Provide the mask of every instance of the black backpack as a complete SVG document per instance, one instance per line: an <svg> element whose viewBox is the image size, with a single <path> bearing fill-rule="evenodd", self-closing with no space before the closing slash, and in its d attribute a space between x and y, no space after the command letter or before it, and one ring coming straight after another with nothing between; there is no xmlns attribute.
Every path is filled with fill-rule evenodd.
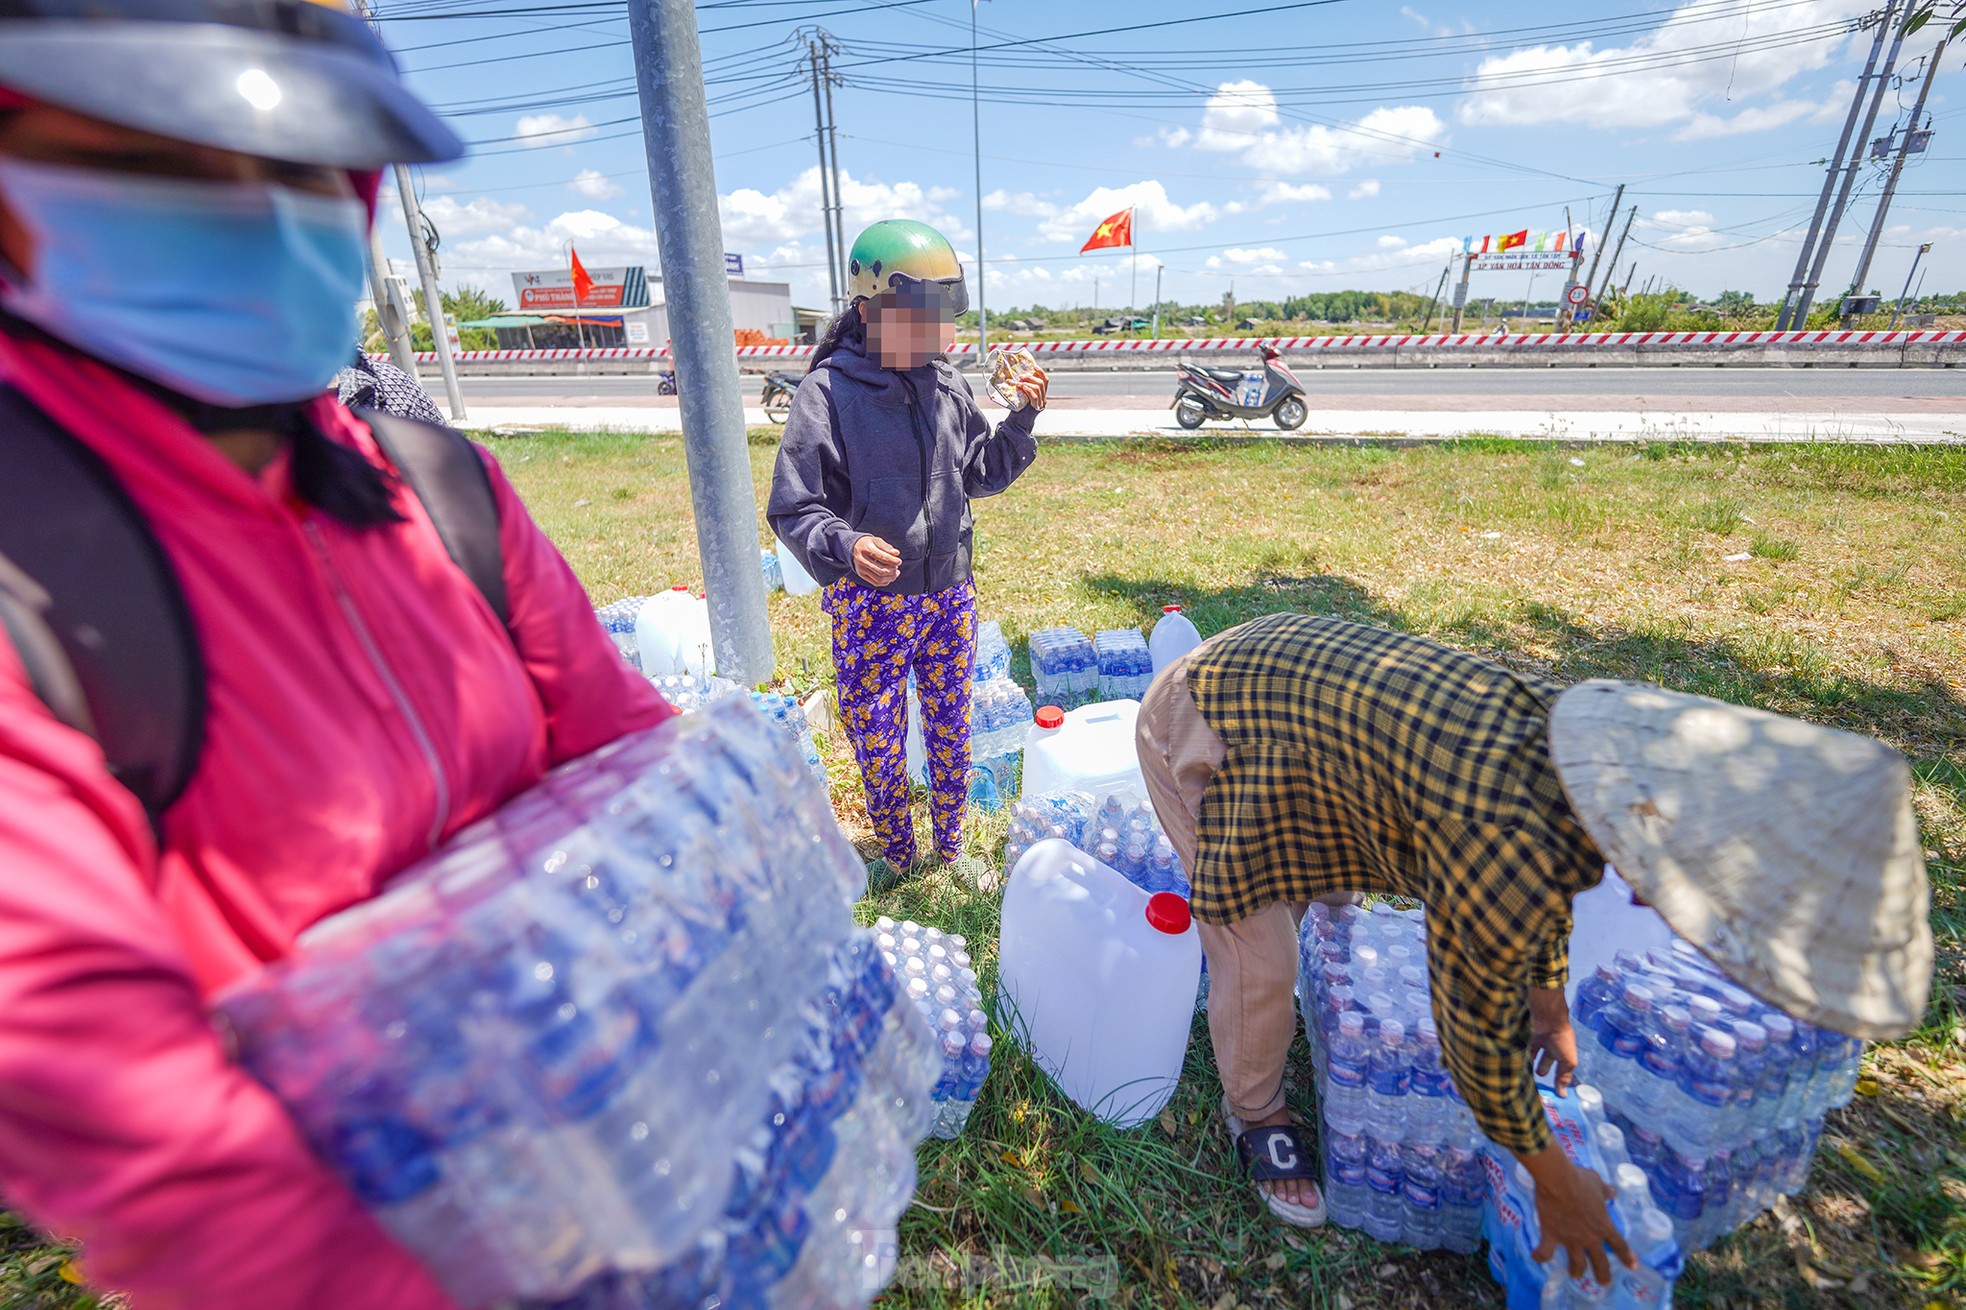
<svg viewBox="0 0 1966 1310"><path fill-rule="evenodd" d="M26 668L31 687L57 719L98 741L113 775L142 802L154 827L190 781L202 748L206 710L204 662L184 595L160 543L102 459L12 388L0 388L0 624ZM429 514L448 552L504 622L508 615L496 504L487 472L469 439L445 427L360 409L359 414Z"/></svg>

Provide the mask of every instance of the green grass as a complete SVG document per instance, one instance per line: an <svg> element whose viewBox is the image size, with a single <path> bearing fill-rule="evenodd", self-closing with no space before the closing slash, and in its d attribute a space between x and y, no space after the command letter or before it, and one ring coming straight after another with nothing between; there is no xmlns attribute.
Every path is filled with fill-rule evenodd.
<svg viewBox="0 0 1966 1310"><path fill-rule="evenodd" d="M1164 603L1180 602L1205 634L1277 609L1321 611L1427 634L1565 679L1641 678L1880 735L1912 758L1942 959L1932 1007L1918 1033L1872 1052L1858 1102L1832 1117L1827 1145L1787 1224L1767 1215L1691 1265L1679 1302L1694 1307L1966 1304L1966 704L1966 451L1827 447L1738 449L1678 444L1580 450L1488 439L1408 449L1135 442L1050 445L1010 494L978 505L977 578L984 616L1001 620L1027 685L1021 638L1060 621L1088 629L1151 623ZM1268 1222L1230 1165L1204 1024L1197 1021L1181 1091L1158 1121L1128 1134L1102 1128L1065 1104L1007 1042L963 1139L923 1146L917 1203L904 1218L902 1273L882 1301L888 1307L1265 1306L1470 1306L1499 1304L1482 1261L1388 1247L1334 1228L1303 1235ZM540 436L496 443L498 457L599 603L699 578L685 470L675 437ZM861 917L907 916L965 933L993 996L996 905L932 875L862 904ZM771 599L779 677L802 691L832 683L827 622L812 597ZM20 1272L47 1253L32 1249L0 1267L0 1305L76 1305ZM841 821L871 856L855 769L836 741L829 760ZM969 851L993 862L1001 852L1002 818L972 824ZM1291 1053L1292 1082L1302 1121L1313 1122L1301 1039ZM770 474L770 434L751 448L761 501Z"/></svg>

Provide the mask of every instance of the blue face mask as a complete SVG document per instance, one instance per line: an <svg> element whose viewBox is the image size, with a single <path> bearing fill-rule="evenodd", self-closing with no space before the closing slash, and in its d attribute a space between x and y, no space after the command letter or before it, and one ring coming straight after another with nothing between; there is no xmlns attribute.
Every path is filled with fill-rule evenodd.
<svg viewBox="0 0 1966 1310"><path fill-rule="evenodd" d="M273 184L166 179L0 159L0 196L33 238L32 268L18 287L0 275L0 305L85 352L196 399L232 407L308 399L322 392L357 349L357 301L363 292L368 217L357 199L311 195Z"/></svg>

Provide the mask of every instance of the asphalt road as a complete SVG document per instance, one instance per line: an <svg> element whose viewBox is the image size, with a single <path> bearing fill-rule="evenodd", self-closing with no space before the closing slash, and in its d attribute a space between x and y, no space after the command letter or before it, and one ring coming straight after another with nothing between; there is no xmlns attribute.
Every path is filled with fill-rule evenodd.
<svg viewBox="0 0 1966 1310"><path fill-rule="evenodd" d="M1299 369L1312 410L1676 410L1806 412L1858 410L1876 413L1966 413L1966 372L1943 369L1842 368L1828 369L1729 367L1723 368L1613 368ZM674 406L674 397L656 397L654 376L609 377L487 377L462 379L467 403L514 406ZM1168 407L1174 391L1173 371L1058 372L1052 375L1052 403L1062 408L1159 409ZM745 403L757 405L762 378L745 374ZM424 384L441 397L441 384L433 377Z"/></svg>

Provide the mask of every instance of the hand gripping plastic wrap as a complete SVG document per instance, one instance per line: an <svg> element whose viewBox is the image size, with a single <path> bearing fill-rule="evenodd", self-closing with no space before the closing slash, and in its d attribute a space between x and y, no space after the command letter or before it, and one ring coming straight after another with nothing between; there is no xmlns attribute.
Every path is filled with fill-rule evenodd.
<svg viewBox="0 0 1966 1310"><path fill-rule="evenodd" d="M462 1305L865 1307L894 1269L897 1219L913 1191L915 1143L929 1130L942 1059L934 1036L851 911L866 876L791 739L738 696L570 762L398 878L384 894L310 929L294 954L219 999L242 1065L280 1096L315 1149Z"/></svg>

